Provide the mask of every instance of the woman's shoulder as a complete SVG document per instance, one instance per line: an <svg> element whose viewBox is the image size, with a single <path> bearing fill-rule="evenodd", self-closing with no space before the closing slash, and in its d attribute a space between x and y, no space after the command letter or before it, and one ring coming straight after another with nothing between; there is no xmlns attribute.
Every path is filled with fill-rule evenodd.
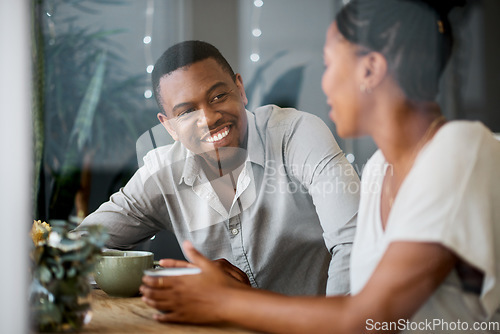
<svg viewBox="0 0 500 334"><path fill-rule="evenodd" d="M445 192L455 189L465 189L468 184L482 182L487 179L496 184L499 175L498 168L500 164L500 143L489 129L479 121L451 121L444 125L418 156L412 169L412 180L416 182L414 186L434 188L435 193L437 184Z"/></svg>
<svg viewBox="0 0 500 334"><path fill-rule="evenodd" d="M428 150L431 156L436 159L441 160L451 159L456 161L463 159L469 160L472 156L479 157L482 153L491 154L500 153L500 141L497 140L494 135L483 123L476 121L457 120L446 123L436 134L428 146Z"/></svg>
<svg viewBox="0 0 500 334"><path fill-rule="evenodd" d="M447 142L451 141L458 144L469 145L486 139L488 141L495 142L494 134L480 121L455 120L456 121L451 121L445 124L442 128L436 135L435 139Z"/></svg>

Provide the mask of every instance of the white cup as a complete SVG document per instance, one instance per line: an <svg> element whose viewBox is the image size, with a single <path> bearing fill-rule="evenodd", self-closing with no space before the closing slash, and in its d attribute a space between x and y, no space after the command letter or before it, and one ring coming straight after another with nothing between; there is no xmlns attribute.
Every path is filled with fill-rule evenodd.
<svg viewBox="0 0 500 334"><path fill-rule="evenodd" d="M147 269L143 271L145 275L154 277L167 276L173 276L192 275L201 273L201 269L196 267L174 267L170 268L165 268Z"/></svg>

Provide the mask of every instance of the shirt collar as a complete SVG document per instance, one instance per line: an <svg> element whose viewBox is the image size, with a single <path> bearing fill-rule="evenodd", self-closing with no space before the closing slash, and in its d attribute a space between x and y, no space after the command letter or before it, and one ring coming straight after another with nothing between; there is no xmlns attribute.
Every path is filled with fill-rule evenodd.
<svg viewBox="0 0 500 334"><path fill-rule="evenodd" d="M247 110L248 130L248 140L247 144L248 154L248 158L250 162L258 164L264 167L265 165L265 154L264 145L261 137L258 131L257 127L255 114Z"/></svg>
<svg viewBox="0 0 500 334"><path fill-rule="evenodd" d="M264 146L257 128L255 114L247 110L246 109L248 135L247 148L248 154L247 161L261 165L263 168L265 164ZM199 160L199 157L187 149L183 145L183 148L187 151L186 158L179 184L184 183L189 186L193 186L195 180L200 177L201 169Z"/></svg>
<svg viewBox="0 0 500 334"><path fill-rule="evenodd" d="M197 160L197 156L193 153L182 146L187 153L181 177L179 181L179 186L183 182L189 186L193 186L195 180L200 174L200 164Z"/></svg>

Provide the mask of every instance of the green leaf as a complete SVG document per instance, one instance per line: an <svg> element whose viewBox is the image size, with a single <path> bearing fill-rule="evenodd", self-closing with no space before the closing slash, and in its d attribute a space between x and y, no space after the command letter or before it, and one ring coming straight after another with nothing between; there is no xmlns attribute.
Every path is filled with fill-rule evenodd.
<svg viewBox="0 0 500 334"><path fill-rule="evenodd" d="M65 271L63 267L60 264L53 267L52 268L55 277L60 280L61 279L64 277Z"/></svg>
<svg viewBox="0 0 500 334"><path fill-rule="evenodd" d="M99 31L89 36L91 38L103 38L108 36L111 35L127 32L127 30L125 29L113 29L109 30Z"/></svg>
<svg viewBox="0 0 500 334"><path fill-rule="evenodd" d="M96 69L92 78L88 86L84 97L78 110L76 119L71 133L70 142L74 140L77 136L77 146L79 151L81 151L85 144L90 140L93 121L95 113L101 94L105 74L106 64L106 52L104 51L98 55L96 63L97 63Z"/></svg>
<svg viewBox="0 0 500 334"><path fill-rule="evenodd" d="M45 266L39 266L37 272L38 270L38 275L39 279L42 283L46 283L50 282L52 278L52 274L50 270Z"/></svg>
<svg viewBox="0 0 500 334"><path fill-rule="evenodd" d="M77 273L77 269L73 266L69 268L66 274L68 276L66 277L72 278L70 277L75 277Z"/></svg>

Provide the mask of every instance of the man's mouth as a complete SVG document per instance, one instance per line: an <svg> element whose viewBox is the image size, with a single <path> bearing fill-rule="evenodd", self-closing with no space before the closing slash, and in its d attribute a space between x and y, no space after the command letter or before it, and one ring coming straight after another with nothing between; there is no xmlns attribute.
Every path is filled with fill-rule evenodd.
<svg viewBox="0 0 500 334"><path fill-rule="evenodd" d="M209 143L216 143L220 141L226 137L229 133L230 131L230 127L228 126L226 126L214 133L209 135L210 136L205 136L202 140Z"/></svg>

